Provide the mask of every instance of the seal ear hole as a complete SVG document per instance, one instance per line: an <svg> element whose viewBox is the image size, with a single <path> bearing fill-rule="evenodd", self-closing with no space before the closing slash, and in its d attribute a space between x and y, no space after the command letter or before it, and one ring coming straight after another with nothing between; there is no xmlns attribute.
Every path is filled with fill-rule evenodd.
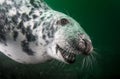
<svg viewBox="0 0 120 79"><path fill-rule="evenodd" d="M63 18L57 21L58 26L59 25L62 25L63 26L69 23L69 21L65 18Z"/></svg>

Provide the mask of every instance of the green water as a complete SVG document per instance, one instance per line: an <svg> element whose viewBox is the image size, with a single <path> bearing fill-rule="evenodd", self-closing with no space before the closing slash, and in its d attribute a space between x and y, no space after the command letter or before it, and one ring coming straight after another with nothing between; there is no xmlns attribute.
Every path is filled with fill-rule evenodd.
<svg viewBox="0 0 120 79"><path fill-rule="evenodd" d="M64 12L65 13L76 19L91 37L96 51L98 52L100 56L98 60L97 61L98 63L93 67L94 71L93 72L89 70L88 73L86 70L82 71L81 72L80 67L81 65L79 61L81 60L78 56L78 60L74 64L70 65L65 65L58 62L54 62L42 64L34 65L25 65L17 63L8 59L8 58L1 54L0 57L0 79L114 79L120 75L120 51L119 53L120 45L119 47L120 41L120 32L119 34L120 28L120 1L118 0L46 0L46 1L53 9Z"/></svg>

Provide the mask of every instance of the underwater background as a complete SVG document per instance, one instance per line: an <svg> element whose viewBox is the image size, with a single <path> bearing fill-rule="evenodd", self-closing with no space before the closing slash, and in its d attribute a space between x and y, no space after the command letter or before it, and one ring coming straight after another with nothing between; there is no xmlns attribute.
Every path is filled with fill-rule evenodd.
<svg viewBox="0 0 120 79"><path fill-rule="evenodd" d="M77 61L73 64L68 65L68 64L61 63L57 61L53 61L48 63L33 65L26 65L18 63L12 60L0 53L0 79L115 79L115 78L119 79L120 71L120 0L45 0L48 4L50 6L55 10L63 12L72 17L80 23L81 25L90 36L92 40L95 50L99 55L95 56L96 60L93 59L94 63L93 63L92 67L86 66L84 66L89 68L85 68L81 69L81 67L82 65L80 56L77 57Z"/></svg>

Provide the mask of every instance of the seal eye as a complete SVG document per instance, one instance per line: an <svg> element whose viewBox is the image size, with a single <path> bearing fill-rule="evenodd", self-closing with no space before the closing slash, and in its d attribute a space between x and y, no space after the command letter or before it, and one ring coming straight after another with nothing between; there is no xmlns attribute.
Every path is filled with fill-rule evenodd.
<svg viewBox="0 0 120 79"><path fill-rule="evenodd" d="M57 24L64 26L65 25L69 23L69 21L65 18L60 19L58 22L57 20Z"/></svg>

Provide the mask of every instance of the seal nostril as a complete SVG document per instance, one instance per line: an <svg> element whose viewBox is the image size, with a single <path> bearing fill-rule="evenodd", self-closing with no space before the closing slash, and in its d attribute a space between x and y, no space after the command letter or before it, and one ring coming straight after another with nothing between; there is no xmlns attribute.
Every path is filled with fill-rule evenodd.
<svg viewBox="0 0 120 79"><path fill-rule="evenodd" d="M92 45L90 41L86 39L83 39L85 43L85 49L83 53L85 55L89 55L91 50L92 50Z"/></svg>

